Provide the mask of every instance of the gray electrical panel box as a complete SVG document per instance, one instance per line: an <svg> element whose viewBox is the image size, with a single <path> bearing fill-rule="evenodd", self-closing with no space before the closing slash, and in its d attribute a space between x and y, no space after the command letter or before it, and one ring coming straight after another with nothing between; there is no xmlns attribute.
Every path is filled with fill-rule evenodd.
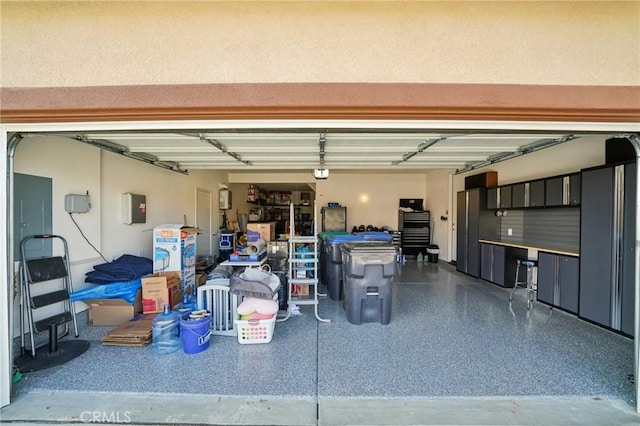
<svg viewBox="0 0 640 426"><path fill-rule="evenodd" d="M125 224L142 223L146 223L146 196L137 194L125 193L122 196L121 206L122 210L121 222Z"/></svg>
<svg viewBox="0 0 640 426"><path fill-rule="evenodd" d="M69 213L85 213L90 211L91 206L90 202L90 198L88 194L67 194L65 197L65 211Z"/></svg>

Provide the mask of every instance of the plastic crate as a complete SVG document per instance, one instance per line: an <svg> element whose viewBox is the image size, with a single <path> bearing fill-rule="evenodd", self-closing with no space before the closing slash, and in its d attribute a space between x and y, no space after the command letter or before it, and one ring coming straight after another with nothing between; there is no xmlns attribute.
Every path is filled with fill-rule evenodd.
<svg viewBox="0 0 640 426"><path fill-rule="evenodd" d="M237 333L238 340L240 344L252 344L269 343L272 339L275 327L276 315L274 315L272 319L254 320L244 320L236 319L234 322Z"/></svg>

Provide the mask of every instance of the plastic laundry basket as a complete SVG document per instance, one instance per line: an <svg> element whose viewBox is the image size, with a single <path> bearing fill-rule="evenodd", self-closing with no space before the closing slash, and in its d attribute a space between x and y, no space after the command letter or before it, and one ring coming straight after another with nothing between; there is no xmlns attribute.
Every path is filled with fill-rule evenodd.
<svg viewBox="0 0 640 426"><path fill-rule="evenodd" d="M244 320L236 319L234 322L237 332L238 340L240 344L252 344L269 343L272 339L274 331L276 316L274 315L272 319L250 320Z"/></svg>

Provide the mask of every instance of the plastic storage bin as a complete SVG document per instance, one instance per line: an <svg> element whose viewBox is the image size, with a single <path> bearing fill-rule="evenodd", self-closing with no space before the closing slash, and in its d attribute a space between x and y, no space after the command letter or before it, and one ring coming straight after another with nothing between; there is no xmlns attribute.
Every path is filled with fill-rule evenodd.
<svg viewBox="0 0 640 426"><path fill-rule="evenodd" d="M327 251L325 248L326 240L331 237L341 235L351 235L346 231L326 231L322 232L318 235L319 239L318 251L319 253L319 279L322 284L327 285L327 262Z"/></svg>
<svg viewBox="0 0 640 426"><path fill-rule="evenodd" d="M326 238L323 245L324 253L324 259L326 266L325 284L327 285L327 293L332 300L342 300L342 282L343 278L342 267L342 260L341 245L346 242L365 242L364 237L360 235L334 235Z"/></svg>
<svg viewBox="0 0 640 426"><path fill-rule="evenodd" d="M356 234L363 237L365 241L380 241L392 243L393 239L393 235L387 232L375 231L367 231Z"/></svg>
<svg viewBox="0 0 640 426"><path fill-rule="evenodd" d="M396 249L393 245L382 242L369 241L356 243L344 243L341 248L344 283L344 304L348 321L352 324L358 325L364 322L379 322L383 324L389 324L391 318L392 290L391 286L395 270Z"/></svg>
<svg viewBox="0 0 640 426"><path fill-rule="evenodd" d="M269 343L272 339L275 327L276 316L274 315L272 319L254 320L244 320L236 319L234 322L237 332L238 342L241 344L252 344Z"/></svg>

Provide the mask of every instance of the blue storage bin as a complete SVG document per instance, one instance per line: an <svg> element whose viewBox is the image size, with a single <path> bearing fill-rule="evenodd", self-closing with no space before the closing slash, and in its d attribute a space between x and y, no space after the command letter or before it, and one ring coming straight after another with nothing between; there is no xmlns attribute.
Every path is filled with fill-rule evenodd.
<svg viewBox="0 0 640 426"><path fill-rule="evenodd" d="M361 232L357 234L363 236L366 241L385 241L392 242L393 238L392 234L388 233L389 232L375 231L368 231L364 232Z"/></svg>

